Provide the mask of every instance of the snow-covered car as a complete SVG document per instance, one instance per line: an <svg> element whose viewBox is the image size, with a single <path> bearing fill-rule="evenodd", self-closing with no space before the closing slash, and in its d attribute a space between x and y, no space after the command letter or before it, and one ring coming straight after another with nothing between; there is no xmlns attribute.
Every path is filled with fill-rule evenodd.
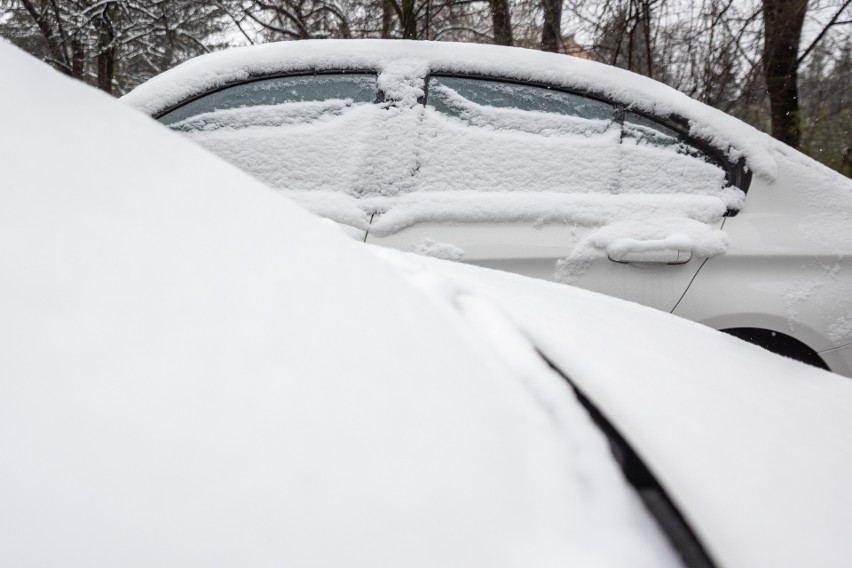
<svg viewBox="0 0 852 568"><path fill-rule="evenodd" d="M638 302L724 330L775 351L852 377L852 182L734 118L649 79L589 60L514 48L440 43L367 40L290 42L229 50L196 58L143 84L124 99L321 215L346 225L352 237L371 243L572 284Z"/></svg>
<svg viewBox="0 0 852 568"><path fill-rule="evenodd" d="M0 566L600 566L659 567L679 565L677 550L689 566L845 566L852 557L852 381L782 358L705 327L633 303L509 273L363 246L239 170L93 89L81 85L1 42L0 65L13 80L4 85L0 140L0 340Z"/></svg>

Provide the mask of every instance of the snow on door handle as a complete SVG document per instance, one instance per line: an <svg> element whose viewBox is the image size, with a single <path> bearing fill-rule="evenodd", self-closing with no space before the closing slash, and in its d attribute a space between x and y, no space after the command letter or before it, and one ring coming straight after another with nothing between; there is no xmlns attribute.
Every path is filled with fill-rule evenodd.
<svg viewBox="0 0 852 568"><path fill-rule="evenodd" d="M650 263L676 265L684 264L690 261L692 257L692 251L675 248L660 247L658 242L652 241L634 241L628 242L614 243L607 247L607 257L612 261L625 264L632 263Z"/></svg>

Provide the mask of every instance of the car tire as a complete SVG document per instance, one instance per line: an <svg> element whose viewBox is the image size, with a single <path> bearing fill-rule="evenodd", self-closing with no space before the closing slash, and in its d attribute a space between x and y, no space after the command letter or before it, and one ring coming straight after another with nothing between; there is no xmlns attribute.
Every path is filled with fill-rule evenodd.
<svg viewBox="0 0 852 568"><path fill-rule="evenodd" d="M803 343L794 338L780 332L756 328L734 328L721 330L726 333L770 351L825 370L830 370L818 353Z"/></svg>

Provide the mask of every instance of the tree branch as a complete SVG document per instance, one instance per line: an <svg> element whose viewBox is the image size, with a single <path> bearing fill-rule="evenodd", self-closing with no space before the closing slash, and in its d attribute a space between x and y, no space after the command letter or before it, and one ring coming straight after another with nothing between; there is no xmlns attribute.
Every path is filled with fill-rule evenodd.
<svg viewBox="0 0 852 568"><path fill-rule="evenodd" d="M845 0L844 4L839 9L829 22L821 31L818 35L803 53L799 57L797 60L797 65L801 65L801 64L813 50L822 39L831 27L838 24L838 20L843 12L852 2L852 0Z"/></svg>

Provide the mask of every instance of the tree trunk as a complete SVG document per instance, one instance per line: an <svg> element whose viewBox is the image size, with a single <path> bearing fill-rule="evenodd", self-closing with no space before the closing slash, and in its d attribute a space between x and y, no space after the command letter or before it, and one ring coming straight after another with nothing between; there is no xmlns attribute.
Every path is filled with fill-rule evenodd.
<svg viewBox="0 0 852 568"><path fill-rule="evenodd" d="M97 69L97 87L106 92L112 94L113 84L113 80L115 73L116 50L115 37L115 32L112 20L112 11L113 5L107 5L101 14L96 18L95 23L97 30L97 55L96 59Z"/></svg>
<svg viewBox="0 0 852 568"><path fill-rule="evenodd" d="M491 13L494 39L495 44L511 46L513 43L512 30L508 0L489 0Z"/></svg>
<svg viewBox="0 0 852 568"><path fill-rule="evenodd" d="M59 68L63 73L72 74L72 68L70 59L65 49L63 49L63 42L54 29L52 24L46 12L39 10L37 6L28 0L21 0L21 4L36 24L45 40L50 58ZM60 21L57 25L61 25Z"/></svg>
<svg viewBox="0 0 852 568"><path fill-rule="evenodd" d="M400 6L401 8L401 19L402 35L403 39L417 39L416 15L415 8L415 0L401 0Z"/></svg>
<svg viewBox="0 0 852 568"><path fill-rule="evenodd" d="M383 0L382 5L382 19L381 38L386 39L390 38L394 8L391 0Z"/></svg>
<svg viewBox="0 0 852 568"><path fill-rule="evenodd" d="M808 0L763 0L764 36L764 70L771 110L772 136L795 148L799 148L801 137L801 121L798 97L798 51Z"/></svg>
<svg viewBox="0 0 852 568"><path fill-rule="evenodd" d="M652 37L651 32L651 12L653 8L651 0L644 0L640 6L641 12L641 19L643 31L644 47L645 53L647 60L647 76L653 78L654 75L653 60Z"/></svg>
<svg viewBox="0 0 852 568"><path fill-rule="evenodd" d="M85 55L84 47L79 38L75 36L70 41L70 51L71 55L70 64L70 75L75 78L85 81Z"/></svg>
<svg viewBox="0 0 852 568"><path fill-rule="evenodd" d="M541 45L542 51L559 52L562 44L561 22L562 12L562 0L542 0L543 14L543 23Z"/></svg>

